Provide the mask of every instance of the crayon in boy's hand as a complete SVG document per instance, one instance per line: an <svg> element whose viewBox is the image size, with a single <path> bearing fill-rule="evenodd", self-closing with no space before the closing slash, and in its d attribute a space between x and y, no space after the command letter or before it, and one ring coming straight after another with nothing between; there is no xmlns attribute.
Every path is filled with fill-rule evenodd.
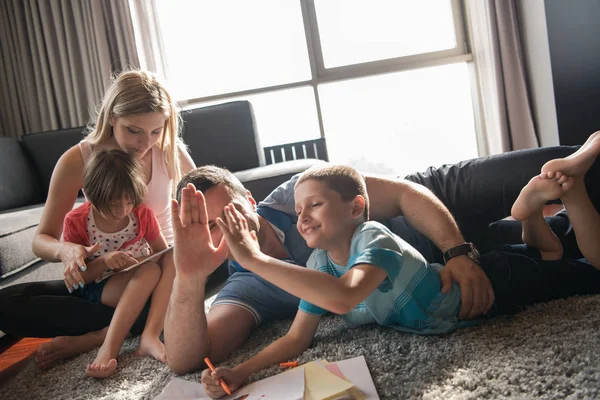
<svg viewBox="0 0 600 400"><path fill-rule="evenodd" d="M228 395L231 395L231 391L230 390L222 378L219 378L219 381L221 386L225 391ZM210 360L206 357L204 360L207 365L211 371L215 372L215 369L213 365Z"/></svg>
<svg viewBox="0 0 600 400"><path fill-rule="evenodd" d="M297 367L298 365L298 361L289 361L291 362L286 362L280 363L280 367L285 368L290 368Z"/></svg>

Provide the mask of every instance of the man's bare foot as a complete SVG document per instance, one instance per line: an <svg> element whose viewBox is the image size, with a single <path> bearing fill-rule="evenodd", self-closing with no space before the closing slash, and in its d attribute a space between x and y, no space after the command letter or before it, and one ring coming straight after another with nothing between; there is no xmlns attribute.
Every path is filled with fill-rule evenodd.
<svg viewBox="0 0 600 400"><path fill-rule="evenodd" d="M549 177L553 178L555 174L559 172L573 178L582 177L587 172L594 162L600 152L600 130L591 135L581 147L573 154L565 158L551 160L542 166L542 173L547 173Z"/></svg>
<svg viewBox="0 0 600 400"><path fill-rule="evenodd" d="M136 356L150 356L166 364L167 363L166 354L166 349L164 344L160 341L159 337L151 335L145 335L143 333L140 339L140 343L135 353Z"/></svg>
<svg viewBox="0 0 600 400"><path fill-rule="evenodd" d="M117 366L116 355L109 347L109 345L105 342L99 350L97 355L93 363L87 365L86 371L86 375L98 378L107 378L115 374L117 370Z"/></svg>
<svg viewBox="0 0 600 400"><path fill-rule="evenodd" d="M543 174L533 177L521 191L512 208L511 215L515 220L524 221L536 212L542 212L547 201L558 199L566 192L572 188L574 182L573 178L561 174L558 179L549 178L547 174Z"/></svg>
<svg viewBox="0 0 600 400"><path fill-rule="evenodd" d="M92 350L102 345L107 329L105 329L79 336L62 336L54 338L52 341L42 344L38 349L35 356L35 361L39 368L46 369L50 367L57 361L70 358Z"/></svg>

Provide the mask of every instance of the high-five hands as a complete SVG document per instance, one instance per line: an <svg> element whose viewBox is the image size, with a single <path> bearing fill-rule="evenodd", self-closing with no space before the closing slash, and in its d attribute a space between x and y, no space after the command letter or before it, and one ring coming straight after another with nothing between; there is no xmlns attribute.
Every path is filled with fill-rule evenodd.
<svg viewBox="0 0 600 400"><path fill-rule="evenodd" d="M246 264L252 259L262 254L255 231L249 229L246 218L231 203L224 207L224 212L225 222L222 218L217 218L217 223L222 232L232 256L236 261L242 265Z"/></svg>
<svg viewBox="0 0 600 400"><path fill-rule="evenodd" d="M227 259L227 248L225 240L221 240L216 248L213 243L208 224L208 217L204 195L190 183L182 190L180 206L176 200L172 200L172 205L171 209L174 233L174 261L177 274L197 277L207 277Z"/></svg>

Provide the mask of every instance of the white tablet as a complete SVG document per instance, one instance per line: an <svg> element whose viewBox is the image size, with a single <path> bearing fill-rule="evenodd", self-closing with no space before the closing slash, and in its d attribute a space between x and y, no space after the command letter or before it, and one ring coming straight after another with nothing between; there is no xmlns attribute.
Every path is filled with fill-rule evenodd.
<svg viewBox="0 0 600 400"><path fill-rule="evenodd" d="M129 271L149 261L157 260L161 256L174 248L171 246L159 252L155 253L131 266L119 271L114 271L108 270L104 271L100 277L96 279L97 284L98 283L113 275L124 272Z"/></svg>

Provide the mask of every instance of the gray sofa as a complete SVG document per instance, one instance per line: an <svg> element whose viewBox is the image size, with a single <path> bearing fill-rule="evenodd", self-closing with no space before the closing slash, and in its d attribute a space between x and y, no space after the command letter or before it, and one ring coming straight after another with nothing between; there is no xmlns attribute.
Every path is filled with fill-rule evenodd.
<svg viewBox="0 0 600 400"><path fill-rule="evenodd" d="M84 127L69 129L23 135L21 140L5 137L0 138L0 288L18 283L62 278L63 268L59 263L45 263L35 256L30 247L43 209L53 169L60 156L70 147L78 143L83 137ZM296 151L299 157L305 154L310 158L296 159L279 157L272 160L276 164L266 165L265 154L273 154L273 148L262 149L256 130L251 104L246 101L236 101L213 106L182 111L184 141L188 144L191 155L197 165L213 164L226 167L236 174L258 201L264 198L270 191L293 175L321 161L310 157L316 153ZM327 159L326 151L320 151L320 158ZM322 140L316 140L314 146L323 146ZM277 146L280 155L287 153ZM306 142L299 145L306 147Z"/></svg>

